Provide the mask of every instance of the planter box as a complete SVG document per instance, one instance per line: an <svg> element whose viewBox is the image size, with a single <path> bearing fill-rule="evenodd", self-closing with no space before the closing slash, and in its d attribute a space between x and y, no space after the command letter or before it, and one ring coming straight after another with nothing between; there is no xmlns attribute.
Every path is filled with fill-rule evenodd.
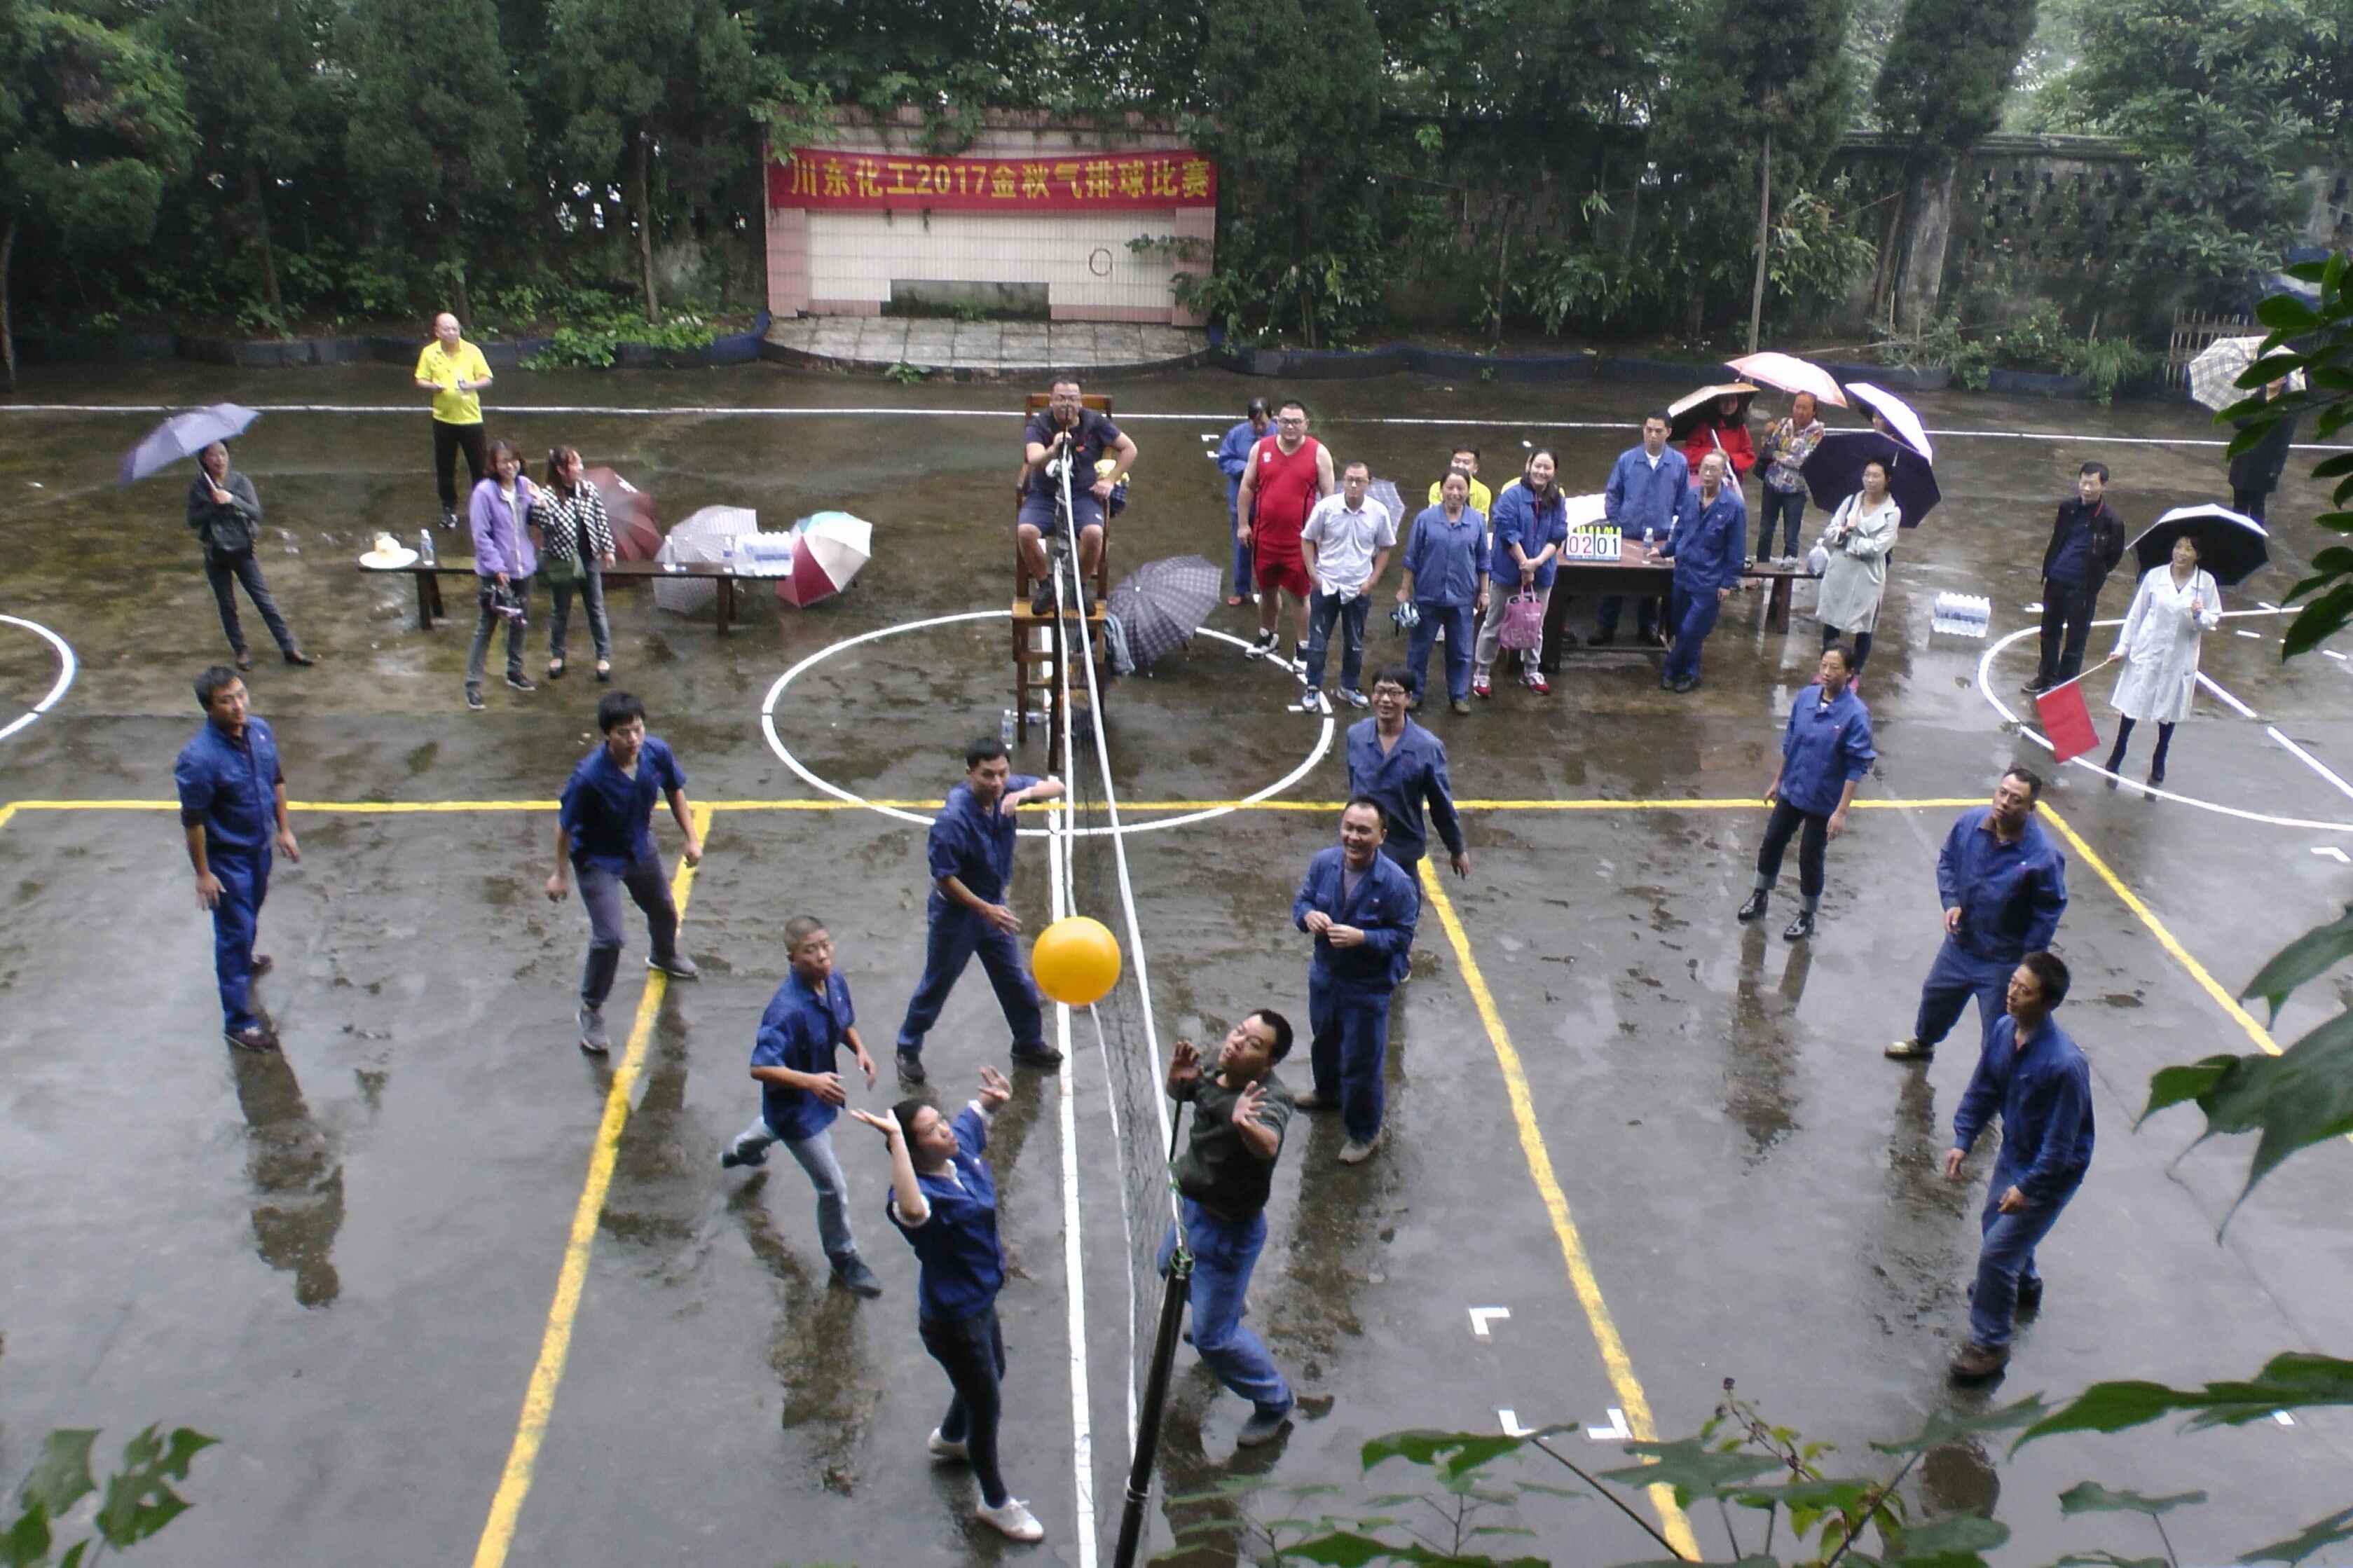
<svg viewBox="0 0 2353 1568"><path fill-rule="evenodd" d="M2079 375L1997 368L1989 372L1988 392L2059 399L2087 399L2091 395L2088 378Z"/></svg>
<svg viewBox="0 0 2353 1568"><path fill-rule="evenodd" d="M90 334L61 334L51 336L19 336L15 343L21 362L33 364L96 363L126 363L173 358L177 340L168 332L109 336Z"/></svg>
<svg viewBox="0 0 2353 1568"><path fill-rule="evenodd" d="M1817 362L1841 383L1863 381L1893 392L1943 390L1951 384L1952 374L1949 367L1916 368L1846 363Z"/></svg>

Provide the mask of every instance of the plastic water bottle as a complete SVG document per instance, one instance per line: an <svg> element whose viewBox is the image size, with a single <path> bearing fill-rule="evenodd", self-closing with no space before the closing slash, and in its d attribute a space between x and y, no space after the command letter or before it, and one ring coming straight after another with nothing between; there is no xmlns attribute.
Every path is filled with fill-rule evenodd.
<svg viewBox="0 0 2353 1568"><path fill-rule="evenodd" d="M729 573L733 573L735 565L736 547L735 535L730 534L723 537L723 564Z"/></svg>
<svg viewBox="0 0 2353 1568"><path fill-rule="evenodd" d="M430 568L438 564L436 547L430 528L420 531L418 554L423 564Z"/></svg>
<svg viewBox="0 0 2353 1568"><path fill-rule="evenodd" d="M1008 748L1015 744L1017 716L1013 709L1003 709L1000 730L1000 742Z"/></svg>

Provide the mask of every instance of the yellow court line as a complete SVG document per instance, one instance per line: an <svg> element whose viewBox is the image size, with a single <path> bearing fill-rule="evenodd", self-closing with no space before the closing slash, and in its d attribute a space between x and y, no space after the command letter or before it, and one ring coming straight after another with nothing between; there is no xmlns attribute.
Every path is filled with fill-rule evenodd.
<svg viewBox="0 0 2353 1568"><path fill-rule="evenodd" d="M630 1096L648 1053L654 1023L666 993L668 976L650 969L621 1063L612 1081L571 1228L536 1364L527 1385L513 1440L473 1559L474 1568L502 1568L512 1545L521 1509L529 1491L567 1358L595 1238L617 1161L618 1144L630 1112ZM682 858L673 879L672 894L682 926L695 872ZM712 808L698 805L691 815L698 838L707 838Z"/></svg>
<svg viewBox="0 0 2353 1568"><path fill-rule="evenodd" d="M1610 1316L1535 1119L1532 1095L1521 1061L1431 859L1420 866L1422 886L1446 932L1504 1076L1524 1156L1546 1207L1573 1288L1583 1309L1633 1438L1655 1442L1656 1429L1647 1398L1621 1338ZM1683 1511L1666 1485L1654 1485L1648 1489L1670 1543L1687 1559L1697 1563L1704 1557Z"/></svg>
<svg viewBox="0 0 2353 1568"><path fill-rule="evenodd" d="M1765 809L1758 797L1683 799L1532 798L1467 798L1455 801L1457 810L1513 812L1716 811ZM553 799L488 799L417 802L353 802L289 800L289 811L385 815L555 811L561 803ZM886 799L857 803L814 797L807 799L712 801L695 808L712 812L840 812L869 806L913 810L937 809L940 799ZM1337 812L1346 804L1342 801L1166 800L1121 803L1122 811ZM0 826L17 811L176 811L175 799L39 799L0 804ZM1852 803L1854 810L1960 808L1984 804L1980 796L1907 799L1862 799ZM1020 809L1044 811L1042 803Z"/></svg>

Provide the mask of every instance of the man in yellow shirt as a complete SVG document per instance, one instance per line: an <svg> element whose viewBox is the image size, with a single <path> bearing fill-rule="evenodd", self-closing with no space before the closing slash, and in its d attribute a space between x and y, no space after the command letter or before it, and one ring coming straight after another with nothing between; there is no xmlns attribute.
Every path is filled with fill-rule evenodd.
<svg viewBox="0 0 2353 1568"><path fill-rule="evenodd" d="M422 351L413 377L417 387L433 393L434 470L441 503L443 527L455 528L458 521L458 500L451 459L462 450L470 472L469 493L486 473L482 416L479 392L494 379L480 348L463 340L457 317L444 311L433 322L434 341Z"/></svg>
<svg viewBox="0 0 2353 1568"><path fill-rule="evenodd" d="M1467 446L1455 447L1451 455L1450 471L1462 473L1469 486L1469 505L1485 517L1492 517L1493 498L1490 489L1476 479L1480 456L1475 448ZM1441 505L1443 477L1430 486L1430 505Z"/></svg>

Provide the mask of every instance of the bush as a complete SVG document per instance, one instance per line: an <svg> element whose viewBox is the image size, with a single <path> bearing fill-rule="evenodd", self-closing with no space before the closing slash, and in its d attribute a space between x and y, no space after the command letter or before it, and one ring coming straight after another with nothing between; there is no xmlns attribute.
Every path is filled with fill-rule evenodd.
<svg viewBox="0 0 2353 1568"><path fill-rule="evenodd" d="M612 311L588 321L558 328L546 348L522 360L523 369L609 368L616 361L618 347L624 343L642 344L660 349L684 351L708 347L717 335L711 322L701 314L679 312L657 325L630 311Z"/></svg>
<svg viewBox="0 0 2353 1568"><path fill-rule="evenodd" d="M2112 402L2115 392L2121 386L2154 376L2164 365L2164 355L2125 338L2065 338L2060 346L2059 362L2065 374L2085 376L2097 401L2104 405Z"/></svg>

